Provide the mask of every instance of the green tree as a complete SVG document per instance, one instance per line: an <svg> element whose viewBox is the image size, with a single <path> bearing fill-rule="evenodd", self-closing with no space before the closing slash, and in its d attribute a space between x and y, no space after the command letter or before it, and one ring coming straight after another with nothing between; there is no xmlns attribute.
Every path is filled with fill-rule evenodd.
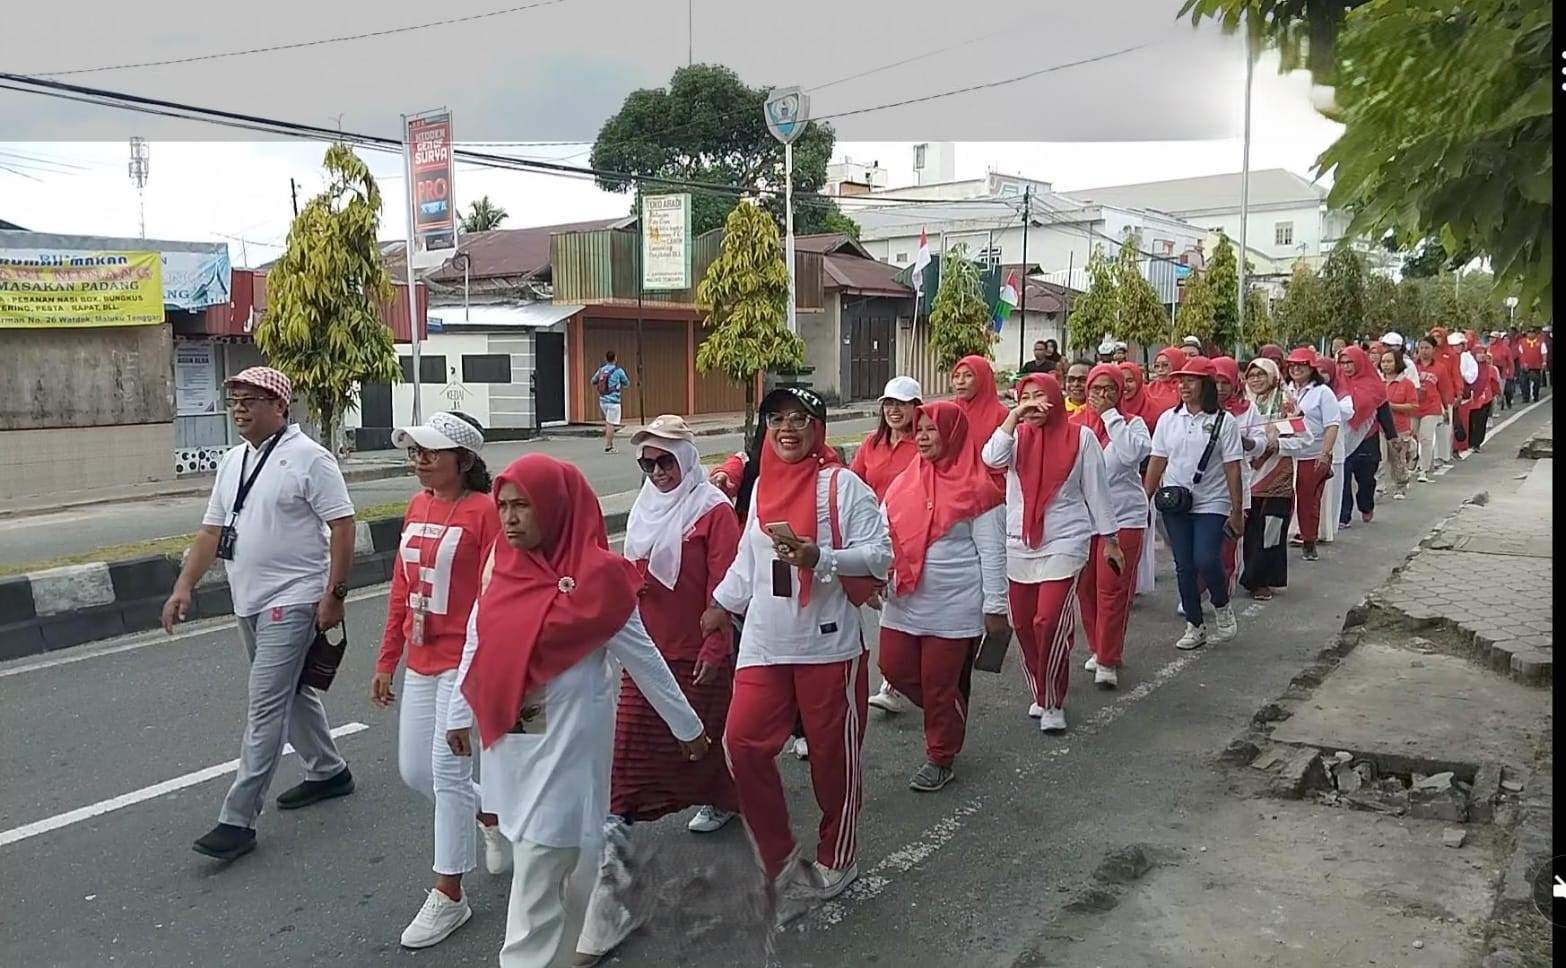
<svg viewBox="0 0 1566 968"><path fill-rule="evenodd" d="M1193 271L1186 280L1182 290L1175 326L1178 336L1193 335L1205 343L1213 339L1217 303L1211 280L1211 270L1205 271Z"/></svg>
<svg viewBox="0 0 1566 968"><path fill-rule="evenodd" d="M1326 326L1317 336L1329 339L1340 337L1351 339L1359 335L1364 326L1365 306L1365 286L1363 265L1359 256L1348 248L1337 248L1330 253L1321 274L1325 289Z"/></svg>
<svg viewBox="0 0 1566 968"><path fill-rule="evenodd" d="M1233 348L1240 339L1238 312L1239 283L1236 253L1233 244L1221 231L1207 270L1208 284L1213 300L1213 324L1208 338L1219 347L1227 351Z"/></svg>
<svg viewBox="0 0 1566 968"><path fill-rule="evenodd" d="M1296 263L1284 296L1275 306L1274 320L1277 333L1286 347L1318 340L1327 328L1328 315L1325 286L1319 274L1308 265L1301 261Z"/></svg>
<svg viewBox="0 0 1566 968"><path fill-rule="evenodd" d="M667 87L633 91L601 128L589 157L594 168L644 176L722 184L736 187L770 189L765 207L783 225L784 146L767 131L762 108L771 88L748 88L731 69L718 65L698 64L676 69ZM842 215L833 200L819 195L836 138L830 125L812 122L793 144L794 221L796 233L847 232L853 221ZM692 195L692 229L697 235L723 225L737 202L737 195L699 190ZM632 180L606 175L596 180L605 191L628 192L635 188Z"/></svg>
<svg viewBox="0 0 1566 968"><path fill-rule="evenodd" d="M1400 322L1397 311L1398 295L1397 284L1387 277L1378 273L1368 273L1364 280L1364 331L1374 339L1389 331L1399 331Z"/></svg>
<svg viewBox="0 0 1566 968"><path fill-rule="evenodd" d="M1115 264L1108 260L1101 245L1094 245L1088 259L1087 272L1089 283L1087 291L1071 301L1071 310L1067 318L1066 343L1069 348L1082 351L1095 347L1105 336L1114 330L1117 317L1117 276Z"/></svg>
<svg viewBox="0 0 1566 968"><path fill-rule="evenodd" d="M1271 300L1267 292L1257 287L1247 287L1245 335L1243 341L1253 352L1262 345L1279 342L1280 337L1272 313Z"/></svg>
<svg viewBox="0 0 1566 968"><path fill-rule="evenodd" d="M255 341L269 363L289 377L296 394L306 399L309 413L320 426L324 445L335 452L337 429L345 413L357 406L357 387L362 382L395 382L400 372L391 331L381 318L379 306L391 298L393 290L380 256L377 231L382 200L380 191L367 166L346 145L330 145L323 162L327 178L326 189L306 204L290 225L284 253L268 274L268 309L255 330Z"/></svg>
<svg viewBox="0 0 1566 968"><path fill-rule="evenodd" d="M1328 204L1354 214L1347 236L1393 233L1405 248L1429 238L1439 239L1445 252L1487 255L1502 287L1518 293L1522 307L1549 311L1552 289L1553 159L1552 86L1552 6L1544 0L1369 0L1185 0L1180 12L1197 22L1211 17L1232 31L1244 25L1256 36L1281 46L1284 70L1308 65L1319 84L1335 85L1334 100L1323 112L1345 130L1317 161L1317 170L1335 173Z"/></svg>
<svg viewBox="0 0 1566 968"><path fill-rule="evenodd" d="M461 217L460 231L468 233L497 229L508 216L507 211L495 204L485 195L471 203L469 211Z"/></svg>
<svg viewBox="0 0 1566 968"><path fill-rule="evenodd" d="M991 323L991 308L985 304L978 264L967 258L967 245L958 243L941 256L939 288L931 304L928 341L942 370L949 370L962 357L970 355L989 356L996 336Z"/></svg>
<svg viewBox="0 0 1566 968"><path fill-rule="evenodd" d="M701 372L718 371L745 387L745 433L748 440L754 424L755 384L757 375L775 369L797 367L803 363L803 341L787 329L788 276L776 223L763 211L749 202L736 206L727 217L720 252L697 286L697 302L708 314L704 325L711 331L697 352L696 365Z"/></svg>
<svg viewBox="0 0 1566 968"><path fill-rule="evenodd" d="M1143 274L1141 264L1141 238L1139 233L1129 230L1115 260L1115 319L1113 334L1118 338L1141 344L1145 357L1148 345L1158 341L1161 335L1170 331L1170 315L1155 289Z"/></svg>
<svg viewBox="0 0 1566 968"><path fill-rule="evenodd" d="M1398 331L1408 338L1427 333L1431 325L1431 314L1427 306L1430 287L1425 284L1428 280L1405 277L1397 283L1394 298L1393 311Z"/></svg>

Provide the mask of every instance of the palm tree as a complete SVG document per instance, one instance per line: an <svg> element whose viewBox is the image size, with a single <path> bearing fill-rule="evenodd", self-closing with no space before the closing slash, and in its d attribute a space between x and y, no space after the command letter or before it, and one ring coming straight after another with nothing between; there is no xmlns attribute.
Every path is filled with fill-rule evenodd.
<svg viewBox="0 0 1566 968"><path fill-rule="evenodd" d="M497 206L485 195L470 204L470 211L461 218L461 230L466 233L485 231L497 228L509 215L504 209Z"/></svg>

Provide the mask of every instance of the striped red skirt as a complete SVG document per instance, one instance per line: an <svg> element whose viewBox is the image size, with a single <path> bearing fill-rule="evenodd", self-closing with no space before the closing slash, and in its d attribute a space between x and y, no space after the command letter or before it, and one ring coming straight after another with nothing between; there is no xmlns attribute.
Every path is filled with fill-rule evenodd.
<svg viewBox="0 0 1566 968"><path fill-rule="evenodd" d="M723 752L722 735L732 694L733 668L726 669L718 681L703 685L693 684L695 660L669 660L668 664L689 703L704 725L712 746L707 755L695 764L686 759L677 740L628 675L623 674L617 714L611 782L610 813L633 820L648 821L701 804L728 811L738 810L736 794Z"/></svg>

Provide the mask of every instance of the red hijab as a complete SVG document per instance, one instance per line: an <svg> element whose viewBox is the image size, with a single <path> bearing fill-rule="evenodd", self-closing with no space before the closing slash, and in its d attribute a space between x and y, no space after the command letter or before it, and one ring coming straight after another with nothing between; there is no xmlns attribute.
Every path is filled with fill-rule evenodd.
<svg viewBox="0 0 1566 968"><path fill-rule="evenodd" d="M1351 378L1340 371L1335 372L1331 382L1334 393L1340 397L1351 396L1354 412L1349 421L1350 426L1358 429L1374 418L1379 405L1388 401L1385 386L1375 367L1371 364L1369 354L1357 345L1348 345L1340 353L1349 357L1354 364L1355 373Z"/></svg>
<svg viewBox="0 0 1566 968"><path fill-rule="evenodd" d="M915 428L923 417L934 421L942 442L942 457L932 462L918 455L906 470L895 479L884 498L892 542L896 592L905 596L918 587L929 547L961 521L970 520L1003 503L1005 494L995 485L968 439L968 420L959 407L949 401L923 404L914 412Z"/></svg>
<svg viewBox="0 0 1566 968"><path fill-rule="evenodd" d="M1042 389L1051 405L1042 428L1023 421L1017 427L1015 465L1023 497L1022 524L1024 541L1029 548L1037 548L1042 541L1045 508L1074 468L1081 440L1080 428L1069 420L1065 411L1063 393L1054 375L1031 373L1018 383L1019 396L1030 384Z"/></svg>
<svg viewBox="0 0 1566 968"><path fill-rule="evenodd" d="M1276 344L1269 343L1261 346L1258 350L1257 355L1271 360L1279 365L1281 375L1286 365L1285 355L1281 347Z"/></svg>
<svg viewBox="0 0 1566 968"><path fill-rule="evenodd" d="M1070 423L1092 430L1102 446L1108 446L1109 434L1100 414L1089 403L1069 416ZM1112 363L1094 365L1088 376L1086 384L1090 389L1094 382L1101 377L1108 377L1115 382L1117 393L1117 412L1120 405L1119 401L1125 395L1125 376L1120 367ZM1136 415L1120 411L1127 419Z"/></svg>
<svg viewBox="0 0 1566 968"><path fill-rule="evenodd" d="M1153 380L1146 385L1145 393L1151 404L1155 415L1160 415L1180 403L1178 380L1171 375ZM1168 347L1158 353L1155 359L1164 358L1170 363L1170 374L1183 368L1188 358L1184 351L1175 347Z"/></svg>
<svg viewBox="0 0 1566 968"><path fill-rule="evenodd" d="M968 441L977 458L994 432L1009 415L1009 410L999 399L993 368L989 360L981 356L971 355L959 360L952 370L954 374L958 368L967 367L974 376L974 396L968 401L955 396L952 401L964 414L968 423ZM992 479L998 487L1004 486L1004 472L994 472Z"/></svg>
<svg viewBox="0 0 1566 968"><path fill-rule="evenodd" d="M515 460L493 481L496 496L508 482L527 495L544 538L538 549L514 549L502 536L494 545L492 574L480 596L477 626L479 643L461 690L473 710L483 746L489 747L516 724L525 697L581 661L618 632L632 615L643 580L634 564L609 549L600 503L583 475L575 466L535 452Z"/></svg>
<svg viewBox="0 0 1566 968"><path fill-rule="evenodd" d="M779 522L787 522L798 537L814 542L818 537L818 513L817 502L819 474L822 468L841 463L835 449L827 444L825 423L813 419L811 423L816 437L814 449L797 462L788 463L778 456L771 439L762 442L760 471L755 486L754 499L758 523L763 526ZM808 603L812 580L809 569L800 567L800 605Z"/></svg>
<svg viewBox="0 0 1566 968"><path fill-rule="evenodd" d="M1228 382L1231 388L1231 395L1222 403L1225 410L1237 417L1243 414L1250 405L1245 394L1245 389L1240 380L1238 365L1234 358L1226 356L1213 357L1214 379Z"/></svg>
<svg viewBox="0 0 1566 968"><path fill-rule="evenodd" d="M1128 361L1119 364L1124 380L1123 394L1116 409L1128 419L1133 416L1141 416L1151 432L1158 416L1150 412L1152 407L1145 391L1143 375L1140 367Z"/></svg>
<svg viewBox="0 0 1566 968"><path fill-rule="evenodd" d="M1334 358L1318 355L1315 362L1314 366L1321 378L1324 385L1331 389L1337 380L1337 364Z"/></svg>

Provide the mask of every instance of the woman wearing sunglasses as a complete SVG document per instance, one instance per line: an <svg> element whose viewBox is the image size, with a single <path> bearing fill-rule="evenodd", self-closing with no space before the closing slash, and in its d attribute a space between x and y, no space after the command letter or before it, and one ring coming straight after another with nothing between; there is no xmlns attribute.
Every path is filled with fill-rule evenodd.
<svg viewBox="0 0 1566 968"><path fill-rule="evenodd" d="M868 700L868 657L863 643L860 606L872 580L884 581L892 553L875 494L849 469L826 442L826 411L821 399L805 388L774 389L761 403L765 436L745 465L737 502L744 523L736 561L712 594L712 607L702 616L705 635L728 629L732 615L744 618L724 742L743 817L765 876L772 880L780 922L802 913L811 904L840 894L856 877L857 817L863 797L860 762ZM776 759L798 717L809 742L812 787L824 815L814 856L802 854L793 836Z"/></svg>
<svg viewBox="0 0 1566 968"><path fill-rule="evenodd" d="M733 688L733 632L727 626L707 635L700 629L700 613L735 558L741 528L726 496L703 476L692 432L679 415L661 415L631 438L645 480L627 519L623 552L645 578L638 606L646 630L713 742L720 742ZM574 965L595 965L645 920L645 906L632 897L637 855L631 845L632 826L699 805L686 829L700 834L723 828L738 809L733 783L722 757L710 756L692 763L666 724L630 675L622 675L617 706L609 811L599 878L590 902Z"/></svg>
<svg viewBox="0 0 1566 968"><path fill-rule="evenodd" d="M484 836L487 870L498 875L511 867L511 852L492 814L478 813L480 801L470 758L456 757L445 743L446 716L462 656L467 620L479 591L481 566L500 530L488 472L479 453L485 444L481 426L465 413L443 412L432 415L425 425L396 430L392 443L406 448L422 489L410 500L394 569L382 646L371 685L371 701L384 709L399 699L392 686L396 669L406 655L398 724L398 763L404 783L434 802L434 885L421 909L400 937L402 946L419 949L441 942L473 915L462 888L463 875L476 865L472 821L476 813Z"/></svg>

